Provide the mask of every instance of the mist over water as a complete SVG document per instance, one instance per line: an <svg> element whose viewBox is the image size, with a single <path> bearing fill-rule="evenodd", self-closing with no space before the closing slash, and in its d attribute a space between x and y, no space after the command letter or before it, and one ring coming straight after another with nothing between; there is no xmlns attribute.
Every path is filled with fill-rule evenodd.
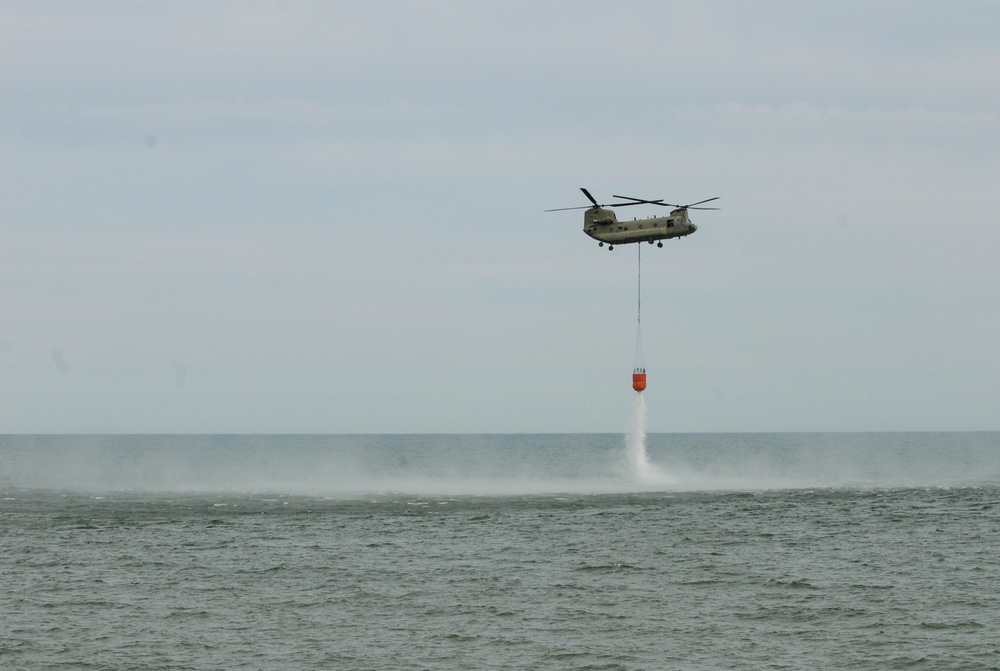
<svg viewBox="0 0 1000 671"><path fill-rule="evenodd" d="M821 434L648 434L645 396L638 393L617 434L263 436L0 436L0 669L96 668L247 669L468 669L809 668L826 669L995 668L1000 609L991 589L1000 579L1000 433Z"/></svg>
<svg viewBox="0 0 1000 671"><path fill-rule="evenodd" d="M269 436L118 436L0 437L0 669L106 669L326 669L602 669L843 668L877 671L919 668L996 668L1000 606L993 587L1000 579L999 434L647 434L645 407L638 394L627 433L593 435Z"/></svg>
<svg viewBox="0 0 1000 671"><path fill-rule="evenodd" d="M433 496L512 496L568 493L589 494L641 492L730 491L855 487L957 486L1000 483L1000 433L768 434L647 434L644 394L636 394L630 423L624 434L390 435L265 436L0 436L0 491L23 488L93 492L120 491L234 493L258 492L335 497L402 494Z"/></svg>

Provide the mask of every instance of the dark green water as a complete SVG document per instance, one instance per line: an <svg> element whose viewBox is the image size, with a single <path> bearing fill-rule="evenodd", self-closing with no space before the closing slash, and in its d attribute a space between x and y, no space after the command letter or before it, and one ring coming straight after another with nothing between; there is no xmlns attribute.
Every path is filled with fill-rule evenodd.
<svg viewBox="0 0 1000 671"><path fill-rule="evenodd" d="M627 441L620 436L4 437L0 446L0 668L9 669L981 669L1000 668L1000 561L1000 434L851 434L648 436L650 477L630 471Z"/></svg>

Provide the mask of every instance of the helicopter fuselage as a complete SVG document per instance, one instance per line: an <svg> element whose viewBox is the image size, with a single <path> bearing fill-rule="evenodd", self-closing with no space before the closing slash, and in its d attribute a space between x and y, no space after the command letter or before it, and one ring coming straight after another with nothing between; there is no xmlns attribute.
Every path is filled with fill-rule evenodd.
<svg viewBox="0 0 1000 671"><path fill-rule="evenodd" d="M585 212L584 223L584 232L589 236L603 243L610 245L660 241L666 239L682 237L694 233L697 229L688 216L686 209L675 209L667 216L619 221L612 210L594 206Z"/></svg>

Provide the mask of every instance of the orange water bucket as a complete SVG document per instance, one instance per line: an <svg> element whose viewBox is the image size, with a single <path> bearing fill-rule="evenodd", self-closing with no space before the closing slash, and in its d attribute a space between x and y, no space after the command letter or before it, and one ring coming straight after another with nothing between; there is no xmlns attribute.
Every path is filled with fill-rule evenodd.
<svg viewBox="0 0 1000 671"><path fill-rule="evenodd" d="M632 387L637 392L642 392L647 387L647 377L644 369L636 369L632 376Z"/></svg>

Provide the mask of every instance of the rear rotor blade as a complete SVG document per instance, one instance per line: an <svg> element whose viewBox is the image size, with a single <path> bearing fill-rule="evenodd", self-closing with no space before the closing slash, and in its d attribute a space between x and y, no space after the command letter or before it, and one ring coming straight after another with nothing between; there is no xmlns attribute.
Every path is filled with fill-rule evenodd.
<svg viewBox="0 0 1000 671"><path fill-rule="evenodd" d="M591 206L578 206L574 207L560 208L549 209L543 210L546 212L563 211L567 210L590 209L594 208Z"/></svg>
<svg viewBox="0 0 1000 671"><path fill-rule="evenodd" d="M718 210L721 208L709 207L696 207L701 204L717 200L721 197L715 197L707 199L692 204L684 205L663 203L661 204L679 209L714 210Z"/></svg>
<svg viewBox="0 0 1000 671"><path fill-rule="evenodd" d="M685 206L685 207L690 209L695 207L693 206L701 205L701 204L717 200L721 197L715 197L707 199ZM699 209L720 209L718 208L696 208Z"/></svg>

